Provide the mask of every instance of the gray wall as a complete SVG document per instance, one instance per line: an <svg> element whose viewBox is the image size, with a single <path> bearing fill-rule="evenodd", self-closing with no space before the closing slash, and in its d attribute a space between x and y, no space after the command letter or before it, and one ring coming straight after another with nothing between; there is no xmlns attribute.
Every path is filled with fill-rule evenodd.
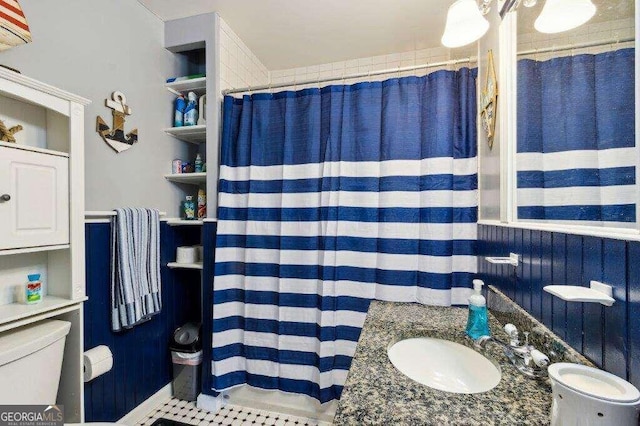
<svg viewBox="0 0 640 426"><path fill-rule="evenodd" d="M181 73L186 65L183 58L164 49L164 24L135 0L111 0L107 1L87 0L21 1L33 35L32 43L0 53L0 63L19 69L26 75L85 97L93 102L86 110L85 136L86 154L86 210L110 210L117 207L132 206L157 208L177 217L182 193L175 185L165 181L163 174L170 172L170 162L175 158L190 158L190 146L163 133L161 129L170 126L173 96L162 86L166 78ZM104 101L115 90L123 91L133 112L127 121L125 131L138 127L139 142L126 152L117 155L100 137L95 130L96 115L100 115L111 124L111 110L105 107Z"/></svg>

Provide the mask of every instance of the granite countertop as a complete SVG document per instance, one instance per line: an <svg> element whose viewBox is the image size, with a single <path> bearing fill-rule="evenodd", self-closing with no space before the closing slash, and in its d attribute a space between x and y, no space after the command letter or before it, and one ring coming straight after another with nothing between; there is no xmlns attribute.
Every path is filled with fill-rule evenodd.
<svg viewBox="0 0 640 426"><path fill-rule="evenodd" d="M442 338L473 347L473 342L464 333L468 312L466 308L426 306L413 303L395 303L374 301L370 306L334 420L336 425L395 424L409 425L428 424L446 425L451 424L478 425L497 424L526 424L537 425L549 423L552 398L549 380L533 380L519 373L506 357L501 347L493 344L487 345L486 354L501 366L502 378L499 384L488 392L476 394L456 394L437 390L413 381L394 368L387 356L387 348L390 343L401 339L420 336ZM502 340L508 340L496 318L490 313L490 326L492 333Z"/></svg>

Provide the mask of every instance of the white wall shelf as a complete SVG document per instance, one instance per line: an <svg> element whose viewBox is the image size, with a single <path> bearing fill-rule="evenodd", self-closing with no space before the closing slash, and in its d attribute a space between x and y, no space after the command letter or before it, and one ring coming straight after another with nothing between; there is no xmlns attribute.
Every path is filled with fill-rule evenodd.
<svg viewBox="0 0 640 426"><path fill-rule="evenodd" d="M190 91L194 92L199 96L206 92L206 77L200 77L191 79L176 81L170 83L166 83L165 86L167 89L173 93L177 92L182 93L186 93Z"/></svg>
<svg viewBox="0 0 640 426"><path fill-rule="evenodd" d="M172 269L185 269L202 270L203 268L203 264L202 262L190 263L185 263L171 262L167 264L167 266Z"/></svg>
<svg viewBox="0 0 640 426"><path fill-rule="evenodd" d="M188 126L165 128L164 131L169 134L183 141L195 144L200 144L206 142L206 125L197 125L193 126Z"/></svg>
<svg viewBox="0 0 640 426"><path fill-rule="evenodd" d="M41 148L30 146L14 143L2 142L0 140L0 147L6 147L23 150L33 152L51 155L63 157L69 158L69 153L49 149Z"/></svg>
<svg viewBox="0 0 640 426"><path fill-rule="evenodd" d="M590 287L563 285L550 285L543 288L545 291L563 300L571 302L596 303L599 303L605 306L612 306L616 300L612 296L612 287L606 284L601 283L597 281L590 281Z"/></svg>
<svg viewBox="0 0 640 426"><path fill-rule="evenodd" d="M167 180L178 183L192 184L197 185L206 182L206 172L201 173L190 173L172 174L168 174L164 176Z"/></svg>
<svg viewBox="0 0 640 426"><path fill-rule="evenodd" d="M53 245L51 246L27 247L21 248L2 250L0 250L0 256L22 254L26 254L39 252L46 251L65 250L70 248L70 245Z"/></svg>
<svg viewBox="0 0 640 426"><path fill-rule="evenodd" d="M77 304L87 299L86 297L81 299L73 300L53 296L45 295L40 303L30 305L18 303L14 303L0 306L0 326L29 317Z"/></svg>
<svg viewBox="0 0 640 426"><path fill-rule="evenodd" d="M171 219L167 219L167 224L171 226L202 226L203 224L203 220L188 220L173 218Z"/></svg>

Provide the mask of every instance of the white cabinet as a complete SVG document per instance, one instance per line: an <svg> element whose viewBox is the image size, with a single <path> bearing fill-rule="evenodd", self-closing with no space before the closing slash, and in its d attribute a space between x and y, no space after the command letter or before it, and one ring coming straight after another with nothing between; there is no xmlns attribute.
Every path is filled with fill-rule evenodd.
<svg viewBox="0 0 640 426"><path fill-rule="evenodd" d="M68 157L0 146L0 250L28 247L39 247L69 244L69 161Z"/></svg>
<svg viewBox="0 0 640 426"><path fill-rule="evenodd" d="M65 407L65 423L83 423L83 391L82 368L83 340L83 303L85 299L84 171L84 107L89 104L88 100L0 67L0 119L8 126L21 125L23 130L15 134L16 143L0 142L0 333L49 318L71 321L72 325L66 340L62 372L57 402ZM28 274L41 274L44 293L42 302L32 305L21 304L16 294L24 288Z"/></svg>

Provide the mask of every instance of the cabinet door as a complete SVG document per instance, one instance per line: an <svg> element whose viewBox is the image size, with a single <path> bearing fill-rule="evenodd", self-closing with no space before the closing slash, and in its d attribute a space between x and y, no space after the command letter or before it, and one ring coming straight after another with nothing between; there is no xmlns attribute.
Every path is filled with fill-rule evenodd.
<svg viewBox="0 0 640 426"><path fill-rule="evenodd" d="M0 147L0 250L55 245L64 245L69 243L69 199L68 172L69 159L65 157L40 153L18 149Z"/></svg>

